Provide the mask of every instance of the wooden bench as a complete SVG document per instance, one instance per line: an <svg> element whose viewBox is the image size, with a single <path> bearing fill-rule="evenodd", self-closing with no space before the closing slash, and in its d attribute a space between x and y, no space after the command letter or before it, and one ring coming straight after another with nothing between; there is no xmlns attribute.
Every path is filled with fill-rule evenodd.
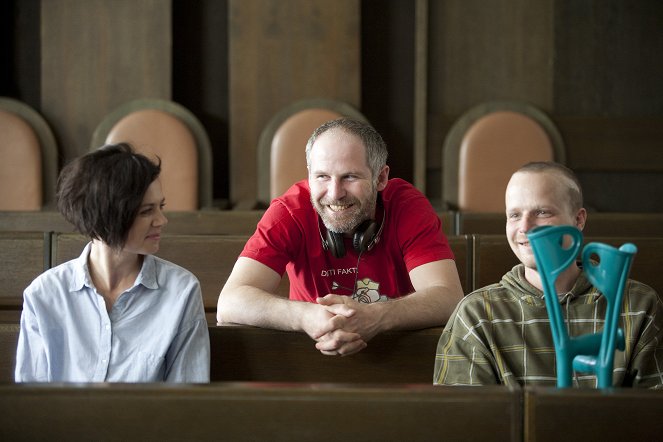
<svg viewBox="0 0 663 442"><path fill-rule="evenodd" d="M414 383L432 384L435 350L443 328L439 327L410 331L395 331L379 334L369 342L367 348L354 355L343 357L323 356L314 346L315 342L304 333L280 331L244 326L209 326L212 353L211 364L212 381L308 382L377 383L409 384Z"/></svg>
<svg viewBox="0 0 663 442"><path fill-rule="evenodd" d="M171 234L197 234L250 235L254 233L258 222L264 214L264 210L201 210L197 211L189 211L165 212L169 222L164 233ZM0 211L0 231L33 231L67 233L74 233L74 227L69 223L56 211ZM439 211L438 216L442 222L443 230L446 235L454 234L456 227L456 211Z"/></svg>
<svg viewBox="0 0 663 442"><path fill-rule="evenodd" d="M74 231L74 227L63 218L59 212L55 211L0 211L0 232L16 232L23 231L46 232L60 232L69 233Z"/></svg>
<svg viewBox="0 0 663 442"><path fill-rule="evenodd" d="M663 395L660 391L627 389L600 390L582 389L527 388L524 392L524 441L533 441L540 442L566 440L571 441L648 441L661 440L663 433L663 421L660 414L663 409Z"/></svg>
<svg viewBox="0 0 663 442"><path fill-rule="evenodd" d="M211 381L301 382L382 383L405 384L417 383L432 384L435 349L443 327L438 327L412 331L396 331L380 334L370 341L368 347L359 353L345 357L323 356L314 346L314 341L304 333L279 331L245 326L218 326L210 324L208 328L211 342ZM17 322L9 324L0 323L0 382L14 382L15 355L20 327Z"/></svg>
<svg viewBox="0 0 663 442"><path fill-rule="evenodd" d="M20 327L19 322L12 323L0 323L0 383L10 383L14 382L14 370L16 362L16 352Z"/></svg>
<svg viewBox="0 0 663 442"><path fill-rule="evenodd" d="M505 273L519 262L513 253L504 235L473 235L473 256L472 269L474 290L499 281ZM638 252L635 256L630 274L630 278L643 282L656 290L659 296L663 296L663 273L660 269L663 261L663 237L650 238L646 237L596 237L586 236L583 243L598 242L619 246L630 241L638 247Z"/></svg>
<svg viewBox="0 0 663 442"><path fill-rule="evenodd" d="M324 384L306 384L225 383L200 386L190 385L68 385L62 386L0 385L0 439L10 441L31 440L124 440L171 441L192 440L265 441L425 441L438 440L471 441L477 440L520 441L522 433L522 418L521 391L498 387L477 388L418 386L355 386Z"/></svg>
<svg viewBox="0 0 663 442"><path fill-rule="evenodd" d="M587 223L584 230L584 235L593 237L608 236L631 237L663 237L663 213L613 213L596 212L588 214ZM454 234L492 234L505 235L505 213L470 213L458 212Z"/></svg>
<svg viewBox="0 0 663 442"><path fill-rule="evenodd" d="M165 234L195 234L218 235L250 235L255 231L257 224L264 212L260 210L241 211L229 210L202 210L198 211L166 212L168 223L165 229ZM71 233L75 231L74 227L69 223L56 211L0 211L0 231L33 231Z"/></svg>
<svg viewBox="0 0 663 442"><path fill-rule="evenodd" d="M0 310L5 312L3 316L14 316L22 310L23 292L32 280L49 267L50 234L39 232L0 232Z"/></svg>

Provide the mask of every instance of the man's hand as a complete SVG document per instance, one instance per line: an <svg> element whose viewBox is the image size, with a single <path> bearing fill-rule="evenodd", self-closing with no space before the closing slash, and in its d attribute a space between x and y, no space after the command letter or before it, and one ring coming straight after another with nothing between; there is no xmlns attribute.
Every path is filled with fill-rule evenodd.
<svg viewBox="0 0 663 442"><path fill-rule="evenodd" d="M338 329L324 335L324 336L319 339L315 346L323 355L336 355L347 356L359 352L367 346L366 342L362 340L360 335L356 333L350 333L340 329Z"/></svg>
<svg viewBox="0 0 663 442"><path fill-rule="evenodd" d="M356 353L366 347L366 343L358 333L350 332L343 328L347 325L347 321L357 313L351 306L343 303L336 303L331 306L303 303L300 305L306 308L306 312L302 316L302 328L310 337L316 341L316 347L322 354L329 355L348 355Z"/></svg>
<svg viewBox="0 0 663 442"><path fill-rule="evenodd" d="M363 304L358 302L347 296L329 294L321 298L317 298L317 304L324 306L327 312L336 316L334 323L336 326L336 330L341 330L348 333L355 333L359 335L362 341L367 342L380 332L380 318L379 309L375 306L371 304ZM345 315L344 312L349 311L353 311L353 315Z"/></svg>

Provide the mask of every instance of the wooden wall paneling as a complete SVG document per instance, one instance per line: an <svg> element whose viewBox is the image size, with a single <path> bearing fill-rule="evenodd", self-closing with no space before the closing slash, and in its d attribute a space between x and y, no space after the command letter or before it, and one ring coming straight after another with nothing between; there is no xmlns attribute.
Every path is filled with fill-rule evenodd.
<svg viewBox="0 0 663 442"><path fill-rule="evenodd" d="M567 146L567 154L568 165L575 170L582 171L625 172L663 172L663 109L660 116L646 117L557 117L555 121Z"/></svg>
<svg viewBox="0 0 663 442"><path fill-rule="evenodd" d="M173 0L172 18L173 22L173 41L172 100L186 107L198 117L208 133L212 148L214 187L215 206L225 208L229 194L228 185L228 93L228 0L198 0L194 2L187 0Z"/></svg>
<svg viewBox="0 0 663 442"><path fill-rule="evenodd" d="M551 65L554 47L553 28L553 0L530 2L526 0L503 0L492 2L490 7L482 0L453 0L430 3L429 80L429 104L431 112L458 116L471 107L484 101L504 99L526 101L544 110L551 110L553 101Z"/></svg>
<svg viewBox="0 0 663 442"><path fill-rule="evenodd" d="M416 0L415 7L415 21L414 74L414 177L413 182L416 187L424 193L427 193L426 165L427 124L428 60L428 0Z"/></svg>
<svg viewBox="0 0 663 442"><path fill-rule="evenodd" d="M428 73L428 113L427 194L433 199L440 199L437 189L441 189L441 169L435 165L441 165L441 152L446 134L456 118L473 106L487 101L502 100L526 101L547 112L552 111L553 97L553 77L552 66L554 54L553 17L553 0L530 2L523 0L501 0L487 4L480 0L452 0L443 2L430 2L429 10Z"/></svg>
<svg viewBox="0 0 663 442"><path fill-rule="evenodd" d="M360 109L360 17L358 0L345 0L330 2L323 0L263 0L257 1L229 0L229 87L230 149L229 153L231 202L241 208L252 205L257 196L257 165L256 152L260 132L271 117L282 108L295 101L307 98L330 98L344 101Z"/></svg>
<svg viewBox="0 0 663 442"><path fill-rule="evenodd" d="M626 2L619 0L589 0L580 2L572 0L555 0L553 13L555 25L554 106L557 114L569 116L633 117L663 115L663 56L663 2L656 0L642 0L635 2Z"/></svg>
<svg viewBox="0 0 663 442"><path fill-rule="evenodd" d="M64 162L86 151L95 128L104 116L118 105L136 98L171 98L171 2L167 0L114 0L41 0L41 112L51 124L58 139Z"/></svg>

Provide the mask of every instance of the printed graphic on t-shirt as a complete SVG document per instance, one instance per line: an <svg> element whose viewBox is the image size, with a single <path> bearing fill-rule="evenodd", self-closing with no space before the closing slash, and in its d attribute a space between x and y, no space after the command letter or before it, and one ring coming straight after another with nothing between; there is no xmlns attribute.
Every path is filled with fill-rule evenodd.
<svg viewBox="0 0 663 442"><path fill-rule="evenodd" d="M367 278L356 281L353 287L340 283L336 280L332 281L331 292L333 293L351 295L355 301L363 303L370 303L388 300L388 296L380 294L379 289L380 283ZM326 277L352 274L357 272L357 267L344 269L332 269L322 270L321 275Z"/></svg>
<svg viewBox="0 0 663 442"><path fill-rule="evenodd" d="M386 301L388 297L379 293L379 283L372 280L368 278L363 278L357 282L354 294L353 294L352 298L357 301L363 303L371 303L381 301Z"/></svg>

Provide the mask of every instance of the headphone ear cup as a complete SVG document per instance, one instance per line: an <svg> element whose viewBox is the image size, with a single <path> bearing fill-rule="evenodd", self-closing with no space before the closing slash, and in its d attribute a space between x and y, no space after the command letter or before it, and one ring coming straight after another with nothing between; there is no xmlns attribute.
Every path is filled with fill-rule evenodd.
<svg viewBox="0 0 663 442"><path fill-rule="evenodd" d="M377 223L371 219L365 221L361 224L357 228L353 236L353 246L357 253L363 253L368 251L372 248L375 237L378 227Z"/></svg>
<svg viewBox="0 0 663 442"><path fill-rule="evenodd" d="M327 230L327 241L328 247L330 251L335 258L341 258L345 256L345 248L344 244L343 235L339 233Z"/></svg>

